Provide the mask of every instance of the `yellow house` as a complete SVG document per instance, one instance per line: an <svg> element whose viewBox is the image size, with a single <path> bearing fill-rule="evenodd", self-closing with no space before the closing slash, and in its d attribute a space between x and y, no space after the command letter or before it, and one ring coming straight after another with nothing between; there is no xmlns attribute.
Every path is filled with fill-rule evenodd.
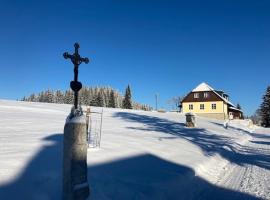
<svg viewBox="0 0 270 200"><path fill-rule="evenodd" d="M200 116L218 119L226 119L243 118L243 114L241 110L237 109L236 106L229 101L229 96L225 93L223 91L215 90L207 84L206 83L202 83L199 85L189 93L185 96L181 103L182 103L182 112L185 113L194 113Z"/></svg>

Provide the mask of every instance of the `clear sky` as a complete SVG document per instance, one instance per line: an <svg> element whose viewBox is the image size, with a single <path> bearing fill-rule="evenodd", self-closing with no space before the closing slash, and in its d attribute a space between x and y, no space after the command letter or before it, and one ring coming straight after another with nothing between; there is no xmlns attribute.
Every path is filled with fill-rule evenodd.
<svg viewBox="0 0 270 200"><path fill-rule="evenodd" d="M227 92L234 103L240 102L245 113L249 115L253 113L261 102L261 98L270 82L270 1L247 0L239 1L235 0L173 1L127 0L57 1L53 0L39 1L26 1L1 0L0 13L0 61L0 98L11 99L19 99L25 95L49 88L54 89L67 89L70 81L73 77L73 68L71 63L62 57L64 51L72 52L74 42L79 42L81 46L80 51L81 55L89 57L91 61L88 65L82 64L79 70L79 79L84 85L93 86L111 86L123 92L128 83L132 86L133 98L137 101L155 106L154 94L159 92L160 98L159 107L169 108L166 102L172 97L185 94L202 82L206 82L216 89L221 89Z"/></svg>

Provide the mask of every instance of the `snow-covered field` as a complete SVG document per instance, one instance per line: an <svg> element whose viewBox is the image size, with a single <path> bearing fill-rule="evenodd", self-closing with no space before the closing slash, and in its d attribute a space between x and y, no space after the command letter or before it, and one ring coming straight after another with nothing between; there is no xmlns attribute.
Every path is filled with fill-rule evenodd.
<svg viewBox="0 0 270 200"><path fill-rule="evenodd" d="M90 199L96 200L111 199L120 200L139 199L266 199L270 199L270 130L256 127L250 130L241 123L230 123L228 129L224 129L222 121L210 120L202 118L197 118L197 128L184 128L185 117L178 113L162 113L138 111L132 111L117 109L104 109L103 129L102 134L101 149L88 149L88 175L91 193ZM62 162L62 150L63 130L65 119L70 110L71 105L64 105L8 101L0 100L0 199L47 200L61 199ZM95 111L100 111L102 108L91 108Z"/></svg>

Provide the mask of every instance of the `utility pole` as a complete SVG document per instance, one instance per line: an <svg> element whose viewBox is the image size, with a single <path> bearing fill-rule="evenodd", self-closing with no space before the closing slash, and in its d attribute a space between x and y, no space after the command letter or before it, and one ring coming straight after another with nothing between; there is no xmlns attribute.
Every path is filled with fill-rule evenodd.
<svg viewBox="0 0 270 200"><path fill-rule="evenodd" d="M157 112L158 108L158 98L159 94L157 93L156 92L155 96L156 110Z"/></svg>

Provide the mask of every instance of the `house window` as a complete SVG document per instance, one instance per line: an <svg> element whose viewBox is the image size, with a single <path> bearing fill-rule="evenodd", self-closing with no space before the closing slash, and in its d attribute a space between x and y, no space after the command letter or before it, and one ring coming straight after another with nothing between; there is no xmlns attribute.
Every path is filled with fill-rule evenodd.
<svg viewBox="0 0 270 200"><path fill-rule="evenodd" d="M204 92L204 98L208 98L209 95L208 92Z"/></svg>
<svg viewBox="0 0 270 200"><path fill-rule="evenodd" d="M200 110L204 110L204 104L200 104Z"/></svg>
<svg viewBox="0 0 270 200"><path fill-rule="evenodd" d="M216 110L216 104L212 104L212 109L215 110Z"/></svg>
<svg viewBox="0 0 270 200"><path fill-rule="evenodd" d="M189 104L189 110L193 110L193 104Z"/></svg>
<svg viewBox="0 0 270 200"><path fill-rule="evenodd" d="M199 98L199 93L194 93L194 98Z"/></svg>

